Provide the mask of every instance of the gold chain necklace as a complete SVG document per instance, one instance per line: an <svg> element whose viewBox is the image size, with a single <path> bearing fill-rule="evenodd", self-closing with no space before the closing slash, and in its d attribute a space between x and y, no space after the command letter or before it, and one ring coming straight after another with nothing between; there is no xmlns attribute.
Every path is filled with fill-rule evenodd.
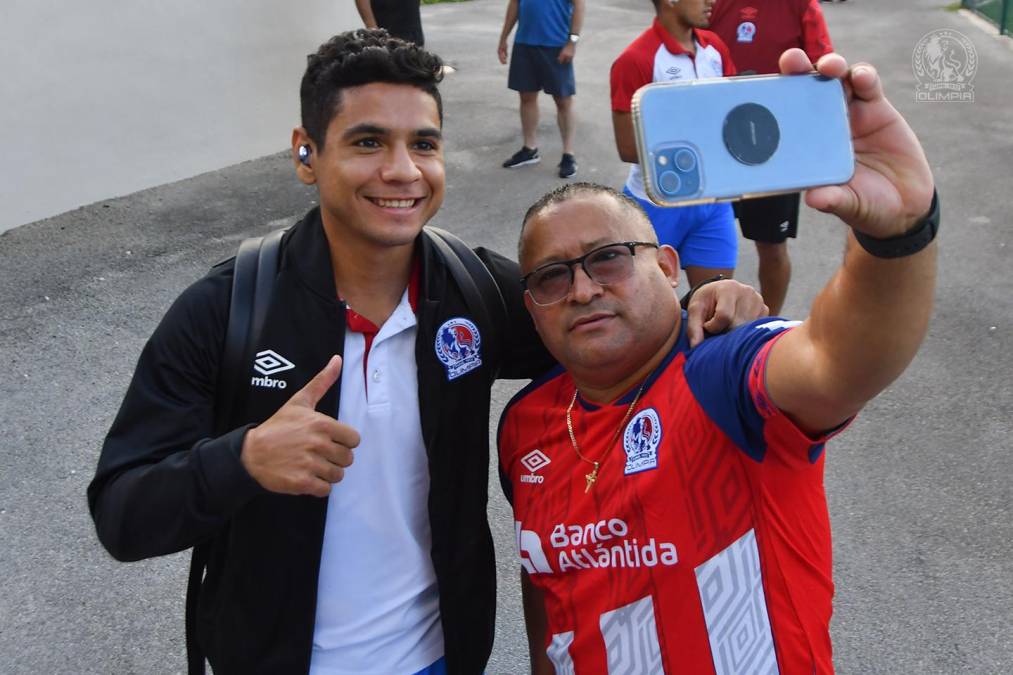
<svg viewBox="0 0 1013 675"><path fill-rule="evenodd" d="M646 379L641 385L618 427L607 444L598 461L593 461L587 458L581 453L574 433L571 415L579 391L576 389L566 412L566 422L572 447L579 459L593 466L592 471L585 475L586 484L585 493L586 495L597 481L599 470L637 403L646 384Z"/></svg>

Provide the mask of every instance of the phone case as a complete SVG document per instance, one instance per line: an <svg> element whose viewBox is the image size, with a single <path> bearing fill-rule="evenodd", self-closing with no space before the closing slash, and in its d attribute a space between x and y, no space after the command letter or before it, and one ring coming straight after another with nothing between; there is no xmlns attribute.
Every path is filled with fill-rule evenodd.
<svg viewBox="0 0 1013 675"><path fill-rule="evenodd" d="M638 89L632 100L632 114L644 185L650 199L662 207L718 202L795 192L816 186L848 183L854 172L854 156L847 108L842 81L815 75L765 75L650 84Z"/></svg>

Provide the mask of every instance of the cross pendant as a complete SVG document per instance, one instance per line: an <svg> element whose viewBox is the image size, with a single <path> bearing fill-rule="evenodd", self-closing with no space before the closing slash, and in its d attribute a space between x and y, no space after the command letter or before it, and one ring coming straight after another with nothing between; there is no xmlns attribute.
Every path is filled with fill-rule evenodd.
<svg viewBox="0 0 1013 675"><path fill-rule="evenodd" d="M586 483L585 494L587 494L595 483L597 479L599 463L595 461L593 471L585 475Z"/></svg>

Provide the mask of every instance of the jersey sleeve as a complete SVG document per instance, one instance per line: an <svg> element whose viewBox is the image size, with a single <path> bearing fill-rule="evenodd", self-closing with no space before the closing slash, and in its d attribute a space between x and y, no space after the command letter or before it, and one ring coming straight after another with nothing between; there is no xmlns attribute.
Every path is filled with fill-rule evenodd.
<svg viewBox="0 0 1013 675"><path fill-rule="evenodd" d="M766 390L765 379L767 358L774 341L801 322L765 317L725 335L708 339L688 355L685 368L686 380L696 399L707 414L742 451L756 461L762 462L771 448L801 456L807 456L810 462L816 462L827 440L846 425L818 437L810 437L772 403Z"/></svg>
<svg viewBox="0 0 1013 675"><path fill-rule="evenodd" d="M802 17L802 47L814 65L821 56L834 51L823 13L819 5L819 0L809 0Z"/></svg>
<svg viewBox="0 0 1013 675"><path fill-rule="evenodd" d="M626 51L613 63L610 73L611 105L613 112L630 113L633 95L640 87L651 82L651 74L632 52Z"/></svg>

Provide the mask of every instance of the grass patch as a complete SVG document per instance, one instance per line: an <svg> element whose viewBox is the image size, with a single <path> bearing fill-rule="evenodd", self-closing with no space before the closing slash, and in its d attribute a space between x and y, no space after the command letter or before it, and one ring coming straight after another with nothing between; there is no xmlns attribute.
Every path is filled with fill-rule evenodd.
<svg viewBox="0 0 1013 675"><path fill-rule="evenodd" d="M962 7L962 2L956 1L944 6L943 9L950 12L955 12L959 11Z"/></svg>

